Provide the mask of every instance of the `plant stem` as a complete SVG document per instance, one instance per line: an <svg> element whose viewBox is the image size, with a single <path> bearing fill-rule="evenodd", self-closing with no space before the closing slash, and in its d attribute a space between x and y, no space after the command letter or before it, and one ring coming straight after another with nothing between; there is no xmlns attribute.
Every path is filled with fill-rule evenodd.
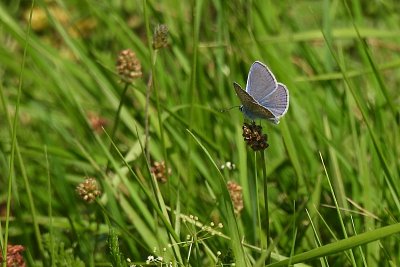
<svg viewBox="0 0 400 267"><path fill-rule="evenodd" d="M122 93L120 99L119 105L117 111L115 115L114 122L111 134L111 141L112 141L109 148L110 154L111 152L113 147L112 142L114 142L115 135L120 119L120 115L124 101L125 97L125 95L129 86L129 83L125 83L125 85ZM110 161L108 160L107 162L106 173L109 171L110 165Z"/></svg>
<svg viewBox="0 0 400 267"><path fill-rule="evenodd" d="M268 194L267 175L266 170L265 151L262 151L261 154L262 163L263 175L263 181L264 187L263 185L264 191L265 213L266 219L265 223L266 241L265 247L267 250L270 238L269 218ZM270 255L268 255L265 262L267 264L271 263L270 262Z"/></svg>
<svg viewBox="0 0 400 267"><path fill-rule="evenodd" d="M153 49L152 46L150 26L150 23L147 11L147 0L142 0L143 8L143 12L146 29L148 48L150 58L151 66L151 79L152 87L154 91L155 95L157 112L157 116L159 127L160 135L160 139L164 160L166 169L168 170L168 163L167 152L165 142L164 132L164 128L162 120L162 114L163 110L161 108L158 88L155 68L156 58L156 53Z"/></svg>

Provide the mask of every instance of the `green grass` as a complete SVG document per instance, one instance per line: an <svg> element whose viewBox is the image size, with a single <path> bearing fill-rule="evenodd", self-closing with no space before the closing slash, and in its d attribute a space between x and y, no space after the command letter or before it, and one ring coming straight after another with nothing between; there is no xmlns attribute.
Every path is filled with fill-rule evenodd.
<svg viewBox="0 0 400 267"><path fill-rule="evenodd" d="M225 266L289 266L400 266L399 225L400 211L400 96L398 89L400 82L400 11L396 0L382 1L203 1L66 1L40 2L8 1L0 3L0 150L0 226L2 255L7 244L24 246L23 257L28 266L113 266L146 265L149 256L164 257L156 266ZM252 152L242 138L243 116L238 109L219 111L240 104L232 85L234 80L244 87L249 68L256 59L266 63L281 82L287 85L290 93L290 108L278 126L259 120L268 138L269 147L263 152ZM130 83L121 82L115 67L119 52L128 48L134 51L141 63L143 76ZM74 190L87 177L94 177L101 186L101 195L91 204L84 202ZM235 215L226 183L233 180L242 186L244 206L239 217ZM168 46L157 50L152 48L153 30L159 23L169 27ZM167 183L160 183L150 171L154 161L163 161L171 171ZM89 118L91 112L107 120L104 130L94 131ZM219 167L228 161L236 164L234 171Z"/></svg>

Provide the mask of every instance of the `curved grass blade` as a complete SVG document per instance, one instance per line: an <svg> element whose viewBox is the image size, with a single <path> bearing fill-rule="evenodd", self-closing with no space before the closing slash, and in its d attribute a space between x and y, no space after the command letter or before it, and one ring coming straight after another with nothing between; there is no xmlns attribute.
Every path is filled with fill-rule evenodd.
<svg viewBox="0 0 400 267"><path fill-rule="evenodd" d="M400 223L392 225L383 227L361 234L345 239L317 248L311 250L294 256L292 258L268 265L266 265L270 267L287 266L289 262L292 264L298 263L322 257L330 255L350 249L384 238L395 234L400 233Z"/></svg>

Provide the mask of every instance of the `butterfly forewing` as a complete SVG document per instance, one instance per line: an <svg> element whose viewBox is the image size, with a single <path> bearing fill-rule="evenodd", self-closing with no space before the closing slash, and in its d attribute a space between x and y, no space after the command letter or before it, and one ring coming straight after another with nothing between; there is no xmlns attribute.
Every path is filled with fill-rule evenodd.
<svg viewBox="0 0 400 267"><path fill-rule="evenodd" d="M269 110L262 106L254 100L254 98L245 91L236 83L234 83L234 88L243 106L243 111L246 116L252 119L260 118L265 119L271 120L275 118L275 117Z"/></svg>
<svg viewBox="0 0 400 267"><path fill-rule="evenodd" d="M257 61L252 64L249 72L246 87L246 92L251 95L254 99L258 100L263 99L275 91L277 87L277 83L276 79L270 70L262 63Z"/></svg>

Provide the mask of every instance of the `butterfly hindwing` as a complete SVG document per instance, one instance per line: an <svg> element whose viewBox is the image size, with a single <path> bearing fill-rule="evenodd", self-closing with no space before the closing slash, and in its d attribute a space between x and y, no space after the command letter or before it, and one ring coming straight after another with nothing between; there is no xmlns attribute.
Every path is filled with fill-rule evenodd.
<svg viewBox="0 0 400 267"><path fill-rule="evenodd" d="M287 89L285 85L278 83L278 86L276 90L272 93L264 100L260 102L261 105L269 110L276 117L281 117L287 112L289 105L289 94Z"/></svg>

